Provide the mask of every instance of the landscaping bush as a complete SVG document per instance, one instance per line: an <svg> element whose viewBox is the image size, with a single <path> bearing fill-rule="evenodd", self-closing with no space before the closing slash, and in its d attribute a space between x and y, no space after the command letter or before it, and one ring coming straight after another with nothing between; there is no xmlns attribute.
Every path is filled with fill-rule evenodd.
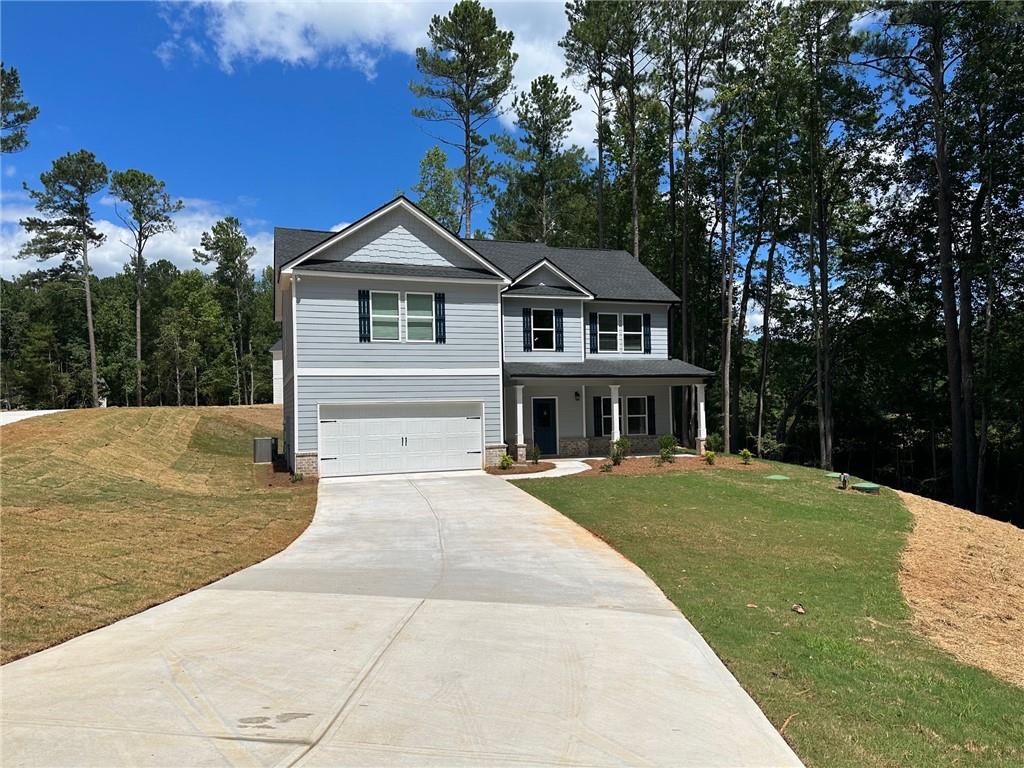
<svg viewBox="0 0 1024 768"><path fill-rule="evenodd" d="M631 446L627 438L623 437L611 443L610 459L613 465L618 466L628 454Z"/></svg>
<svg viewBox="0 0 1024 768"><path fill-rule="evenodd" d="M499 461L499 465L500 469L507 470L511 468L515 463L512 457L508 453L504 453L501 457Z"/></svg>
<svg viewBox="0 0 1024 768"><path fill-rule="evenodd" d="M744 448L740 453L740 457L743 464L750 465L752 457L752 453L748 449Z"/></svg>
<svg viewBox="0 0 1024 768"><path fill-rule="evenodd" d="M708 433L706 440L706 447L709 451L716 452L723 450L723 439L720 433Z"/></svg>
<svg viewBox="0 0 1024 768"><path fill-rule="evenodd" d="M617 442L620 450L624 458L629 456L633 453L630 440L625 436L621 436Z"/></svg>
<svg viewBox="0 0 1024 768"><path fill-rule="evenodd" d="M675 436L670 434L666 434L658 437L659 454L658 463L673 463L675 459L675 454L678 447L678 442Z"/></svg>
<svg viewBox="0 0 1024 768"><path fill-rule="evenodd" d="M703 458L706 464L710 465L714 465L716 460L716 451L706 450Z"/></svg>
<svg viewBox="0 0 1024 768"><path fill-rule="evenodd" d="M539 447L536 443L532 443L529 447L527 452L528 460L535 465L539 463L539 459L541 454Z"/></svg>

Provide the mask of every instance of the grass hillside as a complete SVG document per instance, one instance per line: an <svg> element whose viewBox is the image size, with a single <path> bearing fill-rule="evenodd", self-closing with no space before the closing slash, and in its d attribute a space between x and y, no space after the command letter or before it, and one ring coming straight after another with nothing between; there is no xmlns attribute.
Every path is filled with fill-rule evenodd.
<svg viewBox="0 0 1024 768"><path fill-rule="evenodd" d="M1024 690L953 658L917 633L899 585L900 557L913 521L909 512L892 491L875 497L839 489L819 471L780 465L753 471L722 467L654 476L595 476L523 481L520 486L580 523L644 569L693 623L808 766L862 768L900 766L1024 766ZM765 476L779 470L791 479L771 482Z"/></svg>
<svg viewBox="0 0 1024 768"><path fill-rule="evenodd" d="M315 507L316 491L314 483L289 484L288 476L251 463L252 437L281 433L281 406L189 408L117 408L68 411L23 421L0 428L0 534L3 544L0 578L3 663L76 636L208 583L284 549L307 525Z"/></svg>

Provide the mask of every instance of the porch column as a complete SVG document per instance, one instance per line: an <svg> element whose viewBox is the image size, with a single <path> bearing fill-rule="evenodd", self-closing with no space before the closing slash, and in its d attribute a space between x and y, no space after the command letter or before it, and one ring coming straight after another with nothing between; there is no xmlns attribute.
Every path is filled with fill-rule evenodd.
<svg viewBox="0 0 1024 768"><path fill-rule="evenodd" d="M523 395L524 385L515 385L516 411L516 430L515 437L517 446L525 444L524 431L524 418Z"/></svg>
<svg viewBox="0 0 1024 768"><path fill-rule="evenodd" d="M610 386L611 412L611 441L614 442L620 438L619 421L619 397L620 385L612 384Z"/></svg>
<svg viewBox="0 0 1024 768"><path fill-rule="evenodd" d="M705 384L701 383L695 385L696 394L697 416L697 425L696 448L699 454L703 455L705 451L706 437L705 395Z"/></svg>

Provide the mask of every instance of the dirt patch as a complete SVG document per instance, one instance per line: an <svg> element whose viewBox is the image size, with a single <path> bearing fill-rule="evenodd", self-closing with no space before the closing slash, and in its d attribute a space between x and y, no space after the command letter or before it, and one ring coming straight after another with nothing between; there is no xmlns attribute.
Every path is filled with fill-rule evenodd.
<svg viewBox="0 0 1024 768"><path fill-rule="evenodd" d="M539 462L536 464L529 463L523 464L515 464L507 470L496 466L487 467L485 471L493 475L505 476L510 475L520 475L531 474L545 471L556 468L554 463L548 462Z"/></svg>
<svg viewBox="0 0 1024 768"><path fill-rule="evenodd" d="M767 471L771 468L765 463L754 460L749 464L744 464L741 459L730 456L718 456L714 465L707 464L702 458L695 456L677 456L675 462L660 463L655 457L638 457L625 459L619 466L612 465L610 459L588 460L584 462L592 468L574 476L576 477L618 475L660 475L691 471L711 471L722 468L737 469L748 471ZM611 466L609 471L601 471L603 466Z"/></svg>
<svg viewBox="0 0 1024 768"><path fill-rule="evenodd" d="M915 627L937 645L961 661L987 670L1003 679L1024 687L1024 564L1024 531L1004 522L1000 522L952 506L904 492L897 492L914 517L915 525L903 554L900 573L900 585L912 611Z"/></svg>

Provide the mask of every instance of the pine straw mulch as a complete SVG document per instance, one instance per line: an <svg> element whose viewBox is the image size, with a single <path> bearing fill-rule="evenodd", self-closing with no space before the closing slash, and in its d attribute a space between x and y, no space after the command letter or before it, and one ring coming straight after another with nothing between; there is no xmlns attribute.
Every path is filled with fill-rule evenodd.
<svg viewBox="0 0 1024 768"><path fill-rule="evenodd" d="M717 455L715 465L708 465L701 456L686 455L677 457L674 462L661 463L654 457L639 457L627 458L618 466L611 465L611 459L585 460L592 469L573 475L577 477L619 475L657 475L672 474L686 471L713 470L721 468L736 469L747 471L767 471L771 467L767 464L753 459L750 464L745 464L738 457ZM604 466L610 466L610 470L602 471Z"/></svg>
<svg viewBox="0 0 1024 768"><path fill-rule="evenodd" d="M503 469L498 466L492 466L486 467L485 471L493 475L503 476L531 474L554 469L556 465L550 462L545 462L541 461L536 464L531 463L519 464L515 464L508 469Z"/></svg>
<svg viewBox="0 0 1024 768"><path fill-rule="evenodd" d="M1024 687L1024 574L1024 530L965 510L898 490L899 495L913 515L915 524L903 554L899 579L902 590L911 608L916 629L961 661L984 669L1005 680Z"/></svg>

